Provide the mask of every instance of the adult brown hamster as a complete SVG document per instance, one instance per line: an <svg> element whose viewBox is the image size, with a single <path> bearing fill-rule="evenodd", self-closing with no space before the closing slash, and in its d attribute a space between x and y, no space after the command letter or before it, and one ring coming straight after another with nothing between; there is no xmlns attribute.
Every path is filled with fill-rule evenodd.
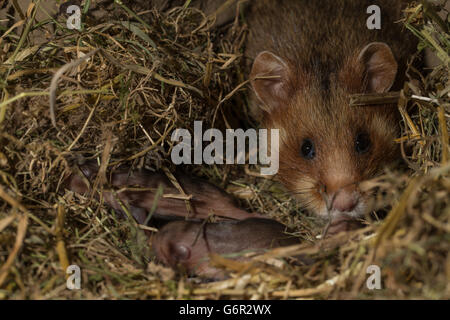
<svg viewBox="0 0 450 320"><path fill-rule="evenodd" d="M349 107L349 95L359 93L383 93L402 85L407 58L416 50L416 41L398 22L401 16L401 10L408 1L322 0L284 0L278 1L263 0L250 2L246 16L250 30L246 46L246 55L253 63L249 73L254 94L250 107L261 120L261 127L280 130L278 178L309 210L321 216L336 218L343 215L358 217L366 212L368 195L358 188L361 182L372 177L399 157L398 148L394 140L399 134L398 124L399 116L395 105L384 105L357 107ZM370 15L366 10L373 5L380 7L381 29L369 30L366 24Z"/></svg>

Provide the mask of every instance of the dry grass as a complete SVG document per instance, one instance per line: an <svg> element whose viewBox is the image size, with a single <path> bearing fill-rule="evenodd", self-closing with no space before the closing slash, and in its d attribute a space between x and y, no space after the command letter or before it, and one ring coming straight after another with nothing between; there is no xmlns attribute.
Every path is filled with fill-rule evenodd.
<svg viewBox="0 0 450 320"><path fill-rule="evenodd" d="M63 189L60 182L74 164L81 157L97 159L112 168L121 163L137 168L175 170L169 158L171 129L192 128L194 120L203 120L204 127L254 127L246 112L246 89L242 48L247 26L240 20L220 32L211 29L212 21L196 10L188 7L174 8L164 13L154 11L138 12L117 3L117 19L113 21L88 21L80 32L61 27L64 20L49 19L38 24L33 19L36 6L29 11L21 34L16 27L0 39L1 78L0 116L0 299L105 298L109 299L202 298L419 298L436 299L450 298L450 173L448 129L450 104L449 59L450 43L448 23L435 17L436 8L415 5L407 13L406 26L422 39L422 45L438 53L442 64L427 74L410 69L411 81L407 82L398 99L403 118L403 135L399 140L404 147L407 165L367 183L367 187L378 190L374 208L387 208L388 214L385 220L368 219L366 228L322 241L318 238L324 225L304 213L276 182L253 175L257 168L238 166L192 166L184 169L209 180L235 194L246 209L264 213L294 228L305 241L302 245L275 250L251 262L237 262L214 256L215 263L233 271L233 277L227 281L204 283L194 278L187 278L153 262L143 231L130 222L120 220L106 206ZM62 73L57 83L54 108L55 126L51 122L50 102L52 78L57 69L100 48L77 66ZM66 290L65 269L70 264L80 265L82 272L82 290ZM372 264L380 265L383 282L383 290L368 290L366 268ZM28 36L30 31L49 26L56 27L55 34L43 44L34 47ZM299 252L306 253L317 259L312 266L294 266L282 262L280 258Z"/></svg>

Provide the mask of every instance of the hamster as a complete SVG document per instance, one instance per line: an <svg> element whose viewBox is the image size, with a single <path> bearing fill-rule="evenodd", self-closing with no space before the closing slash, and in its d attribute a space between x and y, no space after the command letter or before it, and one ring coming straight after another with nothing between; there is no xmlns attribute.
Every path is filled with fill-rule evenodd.
<svg viewBox="0 0 450 320"><path fill-rule="evenodd" d="M162 227L152 240L152 246L159 260L173 268L182 268L189 274L193 274L212 279L221 279L225 276L221 270L216 268L209 263L209 255L213 253L223 255L235 253L242 253L249 250L259 252L277 247L300 244L299 239L285 234L286 227L274 220L259 218L251 218L238 221L224 221L217 223L210 223L204 224L200 222L184 221L177 221L171 222ZM245 259L241 255L232 259Z"/></svg>
<svg viewBox="0 0 450 320"><path fill-rule="evenodd" d="M322 0L283 0L279 1L262 0L250 2L246 17L250 28L245 53L253 63L249 69L249 76L253 93L251 100L251 111L261 120L261 128L280 129L278 178L308 210L323 217L337 218L344 215L355 218L365 214L369 195L358 188L361 182L374 176L399 157L398 147L394 141L399 135L399 115L395 105L383 105L356 107L349 107L349 95L359 93L383 93L393 89L399 89L403 82L407 59L416 49L416 39L397 22L401 16L401 10L408 1ZM367 7L377 4L381 10L381 30L369 30L366 24L368 18Z"/></svg>
<svg viewBox="0 0 450 320"><path fill-rule="evenodd" d="M108 175L108 185L113 188L105 188L102 193L104 201L115 210L124 214L122 207L118 200L122 201L129 209L132 215L138 223L143 224L146 220L148 212L154 209L154 216L164 219L186 218L199 220L206 219L214 214L216 220L231 219L239 220L261 216L257 213L250 213L242 209L238 208L234 200L231 196L212 184L200 179L180 174L176 176L185 194L193 196L190 200L191 208L189 212L183 199L171 197L156 196L158 187L162 187L165 195L176 195L180 193L164 174L151 172L146 170L134 171L124 168L120 168ZM95 162L89 161L78 167L86 179L78 174L73 174L66 179L67 188L78 193L89 193L89 187L87 182L93 182L98 172L98 167Z"/></svg>

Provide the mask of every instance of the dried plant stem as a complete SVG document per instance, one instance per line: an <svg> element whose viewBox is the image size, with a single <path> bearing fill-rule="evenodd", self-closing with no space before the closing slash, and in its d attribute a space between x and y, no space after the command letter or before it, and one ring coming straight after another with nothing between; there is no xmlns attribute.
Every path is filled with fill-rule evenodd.
<svg viewBox="0 0 450 320"><path fill-rule="evenodd" d="M355 94L350 96L350 106L361 106L368 105L389 104L393 104L397 103L400 96L400 92L390 92L386 93L363 94Z"/></svg>
<svg viewBox="0 0 450 320"><path fill-rule="evenodd" d="M443 166L444 165L449 161L449 137L446 118L445 117L445 111L443 107L444 106L439 106L438 109L438 116L440 129L442 148L441 162Z"/></svg>

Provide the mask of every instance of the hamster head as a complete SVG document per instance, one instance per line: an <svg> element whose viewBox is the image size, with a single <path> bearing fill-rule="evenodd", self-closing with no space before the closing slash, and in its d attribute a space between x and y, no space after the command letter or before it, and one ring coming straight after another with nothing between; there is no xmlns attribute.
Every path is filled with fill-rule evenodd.
<svg viewBox="0 0 450 320"><path fill-rule="evenodd" d="M397 71L397 64L389 47L383 43L371 43L351 55L331 72L325 68L303 68L291 61L287 61L267 51L260 53L256 58L253 65L250 80L261 110L263 127L270 129L279 129L279 165L278 178L303 204L308 210L325 217L330 216L334 218L344 215L355 217L365 214L370 195L360 189L361 182L374 176L398 157L398 148L394 140L398 135L398 113L394 105L382 105L358 107L349 107L349 95L356 93L380 93L389 91L395 79Z"/></svg>

